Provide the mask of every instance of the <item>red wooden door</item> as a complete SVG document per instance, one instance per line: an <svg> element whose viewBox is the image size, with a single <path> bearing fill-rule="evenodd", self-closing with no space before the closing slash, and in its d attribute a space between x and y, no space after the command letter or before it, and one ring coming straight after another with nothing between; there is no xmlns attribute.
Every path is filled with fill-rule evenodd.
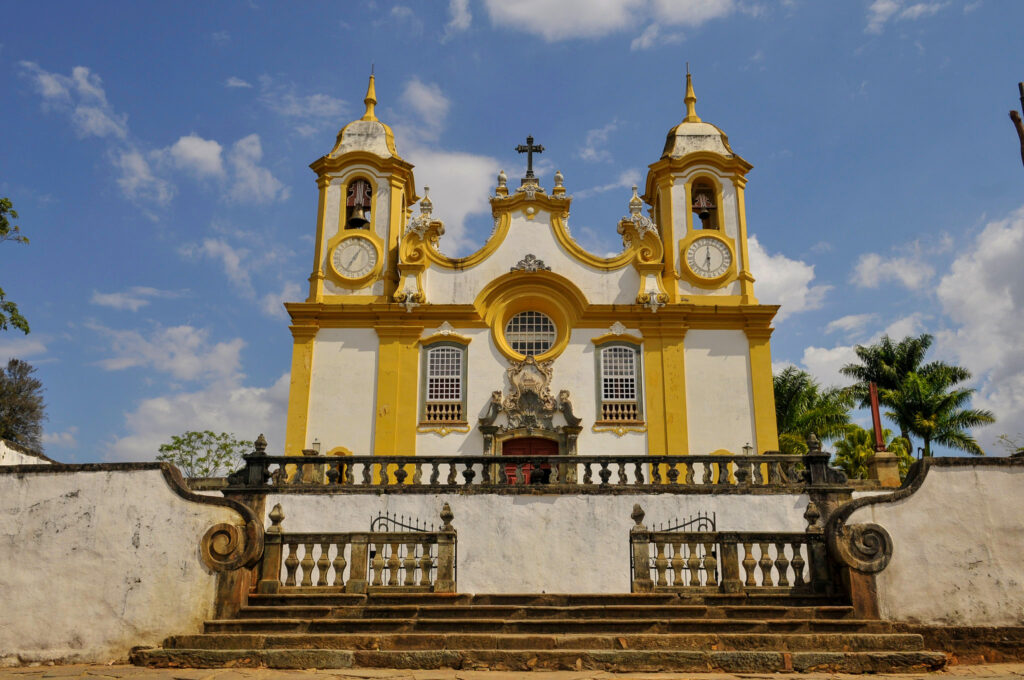
<svg viewBox="0 0 1024 680"><path fill-rule="evenodd" d="M533 437L506 440L502 446L502 454L508 456L558 456L558 443L548 439ZM531 471L535 468L533 464L527 463L522 466L526 485L531 482ZM510 483L514 483L516 472L515 464L506 465L506 476ZM550 469L550 463L542 463L538 466L545 471Z"/></svg>

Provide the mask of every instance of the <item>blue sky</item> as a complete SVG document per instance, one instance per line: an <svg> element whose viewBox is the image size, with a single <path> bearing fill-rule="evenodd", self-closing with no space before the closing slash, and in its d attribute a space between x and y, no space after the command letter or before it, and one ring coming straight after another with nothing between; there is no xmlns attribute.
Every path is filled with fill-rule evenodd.
<svg viewBox="0 0 1024 680"><path fill-rule="evenodd" d="M470 252L490 232L487 199L499 167L515 179L524 165L512 148L531 133L546 149L537 167L546 185L559 168L574 199L570 225L580 241L599 253L619 248L615 227L647 165L658 160L667 130L682 119L685 63L691 63L701 116L726 131L735 150L754 165L746 193L756 291L762 302L783 304L772 345L775 363L804 366L827 384L840 384L837 368L852 358L852 346L889 334L929 332L936 336L934 356L967 365L975 373L976 405L995 410L1000 422L976 433L987 448L998 434L1024 432L1024 318L1024 171L1008 110L1018 106L1016 82L1024 79L1024 3L987 1L817 0L468 0L405 2L3 3L8 22L0 35L0 84L4 92L0 195L11 197L31 245L0 244L0 285L32 323L32 334L0 334L0 361L15 355L37 365L48 405L46 452L68 462L149 459L170 435L189 429L227 430L249 438L263 430L275 448L282 443L291 342L281 301L302 299L310 270L317 195L309 163L330 150L339 127L360 115L370 63L376 67L379 116L394 127L399 153L416 164L417 187L430 186L436 215L447 223L442 247L454 255Z"/></svg>

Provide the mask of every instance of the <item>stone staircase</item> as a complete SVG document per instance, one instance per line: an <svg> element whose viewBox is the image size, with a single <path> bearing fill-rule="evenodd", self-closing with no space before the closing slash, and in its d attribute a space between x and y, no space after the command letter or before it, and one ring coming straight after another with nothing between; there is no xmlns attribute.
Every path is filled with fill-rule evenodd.
<svg viewBox="0 0 1024 680"><path fill-rule="evenodd" d="M235 618L206 621L203 634L170 636L160 648L134 649L131 660L138 665L168 667L266 666L276 668L337 668L360 667L420 669L565 670L725 672L823 671L861 673L939 670L947 663L945 654L925 650L921 635L894 632L891 623L854 618L853 609L824 596L631 594L615 595L380 593L368 595L328 593L319 591L252 596Z"/></svg>

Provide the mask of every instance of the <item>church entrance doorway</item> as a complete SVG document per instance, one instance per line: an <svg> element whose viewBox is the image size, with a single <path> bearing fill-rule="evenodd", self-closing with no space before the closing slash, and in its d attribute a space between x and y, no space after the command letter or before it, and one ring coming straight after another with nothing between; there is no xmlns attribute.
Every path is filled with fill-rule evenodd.
<svg viewBox="0 0 1024 680"><path fill-rule="evenodd" d="M537 437L522 437L507 440L502 443L502 456L557 456L559 452L558 441ZM525 484L536 483L546 483L550 474L550 464L545 462L538 465L530 463L523 463L522 469ZM516 478L516 464L506 464L506 477L512 484Z"/></svg>

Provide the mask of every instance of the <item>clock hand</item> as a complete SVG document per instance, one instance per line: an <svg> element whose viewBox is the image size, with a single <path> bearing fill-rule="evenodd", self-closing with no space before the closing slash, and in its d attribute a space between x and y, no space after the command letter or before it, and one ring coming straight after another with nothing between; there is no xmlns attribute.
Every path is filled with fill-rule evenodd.
<svg viewBox="0 0 1024 680"><path fill-rule="evenodd" d="M346 268L351 268L359 258L359 257L361 253L357 252L354 256L349 262Z"/></svg>
<svg viewBox="0 0 1024 680"><path fill-rule="evenodd" d="M705 268L707 271L711 271L711 266L710 249L708 246L706 249Z"/></svg>

